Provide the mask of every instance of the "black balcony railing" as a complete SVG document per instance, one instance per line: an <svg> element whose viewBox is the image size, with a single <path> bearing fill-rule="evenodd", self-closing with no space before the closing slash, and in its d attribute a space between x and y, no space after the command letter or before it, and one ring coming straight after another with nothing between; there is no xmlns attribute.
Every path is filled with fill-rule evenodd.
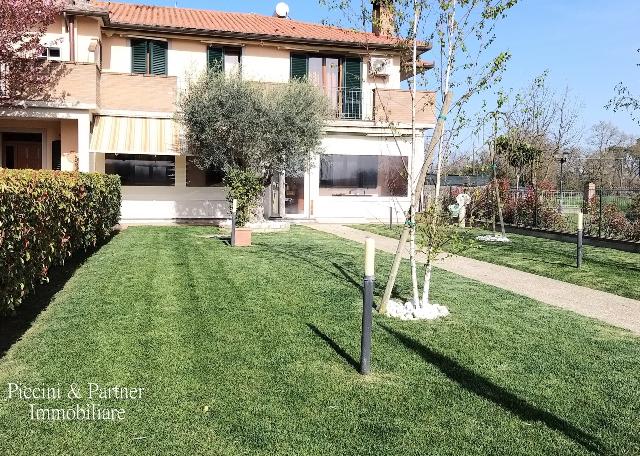
<svg viewBox="0 0 640 456"><path fill-rule="evenodd" d="M362 89L358 88L357 89L349 88L340 88L341 100L341 104L338 118L353 120L362 120Z"/></svg>
<svg viewBox="0 0 640 456"><path fill-rule="evenodd" d="M324 93L328 96L334 115L336 119L362 120L363 116L363 93L361 88L355 88L333 87L329 89L324 89Z"/></svg>

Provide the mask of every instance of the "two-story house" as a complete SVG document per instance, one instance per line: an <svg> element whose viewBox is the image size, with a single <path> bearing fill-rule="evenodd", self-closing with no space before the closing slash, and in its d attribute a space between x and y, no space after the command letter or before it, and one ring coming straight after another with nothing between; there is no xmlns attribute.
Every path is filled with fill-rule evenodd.
<svg viewBox="0 0 640 456"><path fill-rule="evenodd" d="M390 206L399 214L408 207L409 171L414 170L422 161L424 136L434 125L433 92L419 92L417 118L419 134L416 157L411 157L411 92L402 89L405 47L394 35L384 2L373 1L374 15L379 18L372 32L362 32L291 20L286 12L273 16L77 0L68 3L59 19L47 29L44 58L60 61L66 71L55 89L55 96L47 101L30 100L23 108L0 108L1 166L9 168L33 168L90 171L119 174L123 185L122 219L139 220L227 217L228 208L219 170L198 170L187 151L181 149L179 128L173 120L176 100L189 77L220 63L226 72L239 71L243 78L268 83L285 83L296 77L306 77L327 94L335 115L327 124L322 153L304 176L284 176L275 180L266 195L266 216L323 220L388 219ZM420 54L430 49L427 45L419 46ZM422 61L421 70L430 66Z"/></svg>

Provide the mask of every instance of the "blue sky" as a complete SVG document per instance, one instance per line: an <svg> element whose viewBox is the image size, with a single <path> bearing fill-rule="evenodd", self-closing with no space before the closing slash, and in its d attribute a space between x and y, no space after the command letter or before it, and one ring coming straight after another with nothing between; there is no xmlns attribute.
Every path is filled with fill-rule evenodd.
<svg viewBox="0 0 640 456"><path fill-rule="evenodd" d="M568 85L573 96L577 97L583 105L582 116L584 126L588 127L601 120L611 121L626 132L640 136L640 127L632 121L627 113L616 113L606 110L604 106L614 93L614 86L623 80L636 94L640 95L640 69L636 65L640 60L640 54L636 52L640 45L640 0L520 0L520 2L498 26L494 50L509 50L513 56L502 82L502 87L520 89L546 69L550 70L549 83L560 91ZM234 2L219 0L178 0L178 6L266 14L272 14L277 0L239 0ZM318 4L318 0L289 0L292 18L317 23L324 19L334 22L340 20L339 15ZM174 0L145 0L138 3L174 6Z"/></svg>

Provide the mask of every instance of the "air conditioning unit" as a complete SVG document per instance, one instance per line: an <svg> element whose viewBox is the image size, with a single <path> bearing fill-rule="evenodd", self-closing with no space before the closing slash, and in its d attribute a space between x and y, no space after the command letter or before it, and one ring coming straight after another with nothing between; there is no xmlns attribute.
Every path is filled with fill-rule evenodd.
<svg viewBox="0 0 640 456"><path fill-rule="evenodd" d="M391 71L392 64L391 59L387 58L375 57L371 57L369 64L369 74L375 76L389 76Z"/></svg>

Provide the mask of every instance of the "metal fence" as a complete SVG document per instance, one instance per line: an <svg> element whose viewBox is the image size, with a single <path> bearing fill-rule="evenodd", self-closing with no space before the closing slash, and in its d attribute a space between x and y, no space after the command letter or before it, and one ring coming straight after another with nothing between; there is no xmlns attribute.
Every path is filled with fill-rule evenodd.
<svg viewBox="0 0 640 456"><path fill-rule="evenodd" d="M640 189L595 189L587 193L571 191L564 192L529 189L523 190L510 190L503 201L505 222L520 226L528 226L561 232L573 232L577 229L578 213L584 213L584 230L587 235L609 239L640 240Z"/></svg>

